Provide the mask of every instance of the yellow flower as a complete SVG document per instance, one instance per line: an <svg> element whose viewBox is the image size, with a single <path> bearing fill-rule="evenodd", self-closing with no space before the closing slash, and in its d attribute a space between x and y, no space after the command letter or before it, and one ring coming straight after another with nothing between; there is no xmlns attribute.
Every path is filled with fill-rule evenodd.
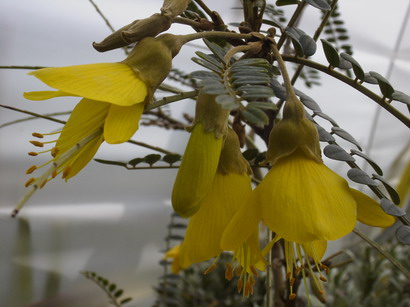
<svg viewBox="0 0 410 307"><path fill-rule="evenodd" d="M32 100L42 100L65 96L78 96L83 98L75 108L57 140L48 142L30 141L34 145L40 147L50 143L56 143L54 147L41 153L50 151L53 159L39 167L33 166L26 170L29 174L43 166L51 165L40 177L28 179L26 185L34 188L22 198L16 210L15 214L22 206L36 189L44 186L46 182L62 172L66 180L77 174L92 158L103 141L113 144L126 142L132 137L139 127L139 121L144 109L145 105L151 103L153 94L157 88L167 76L172 66L172 59L178 52L181 46L179 37L169 34L165 34L155 38L147 38L140 41L126 59L120 63L103 63L41 69L30 73L48 85L56 89L56 91L41 91L23 93L26 98ZM35 137L43 138L47 134L33 133ZM40 154L32 151L30 155L34 156Z"/></svg>
<svg viewBox="0 0 410 307"><path fill-rule="evenodd" d="M175 211L183 217L190 217L198 211L200 202L210 188L217 169L223 143L223 135L226 133L227 125L228 112L222 109L215 101L215 96L206 94L200 92L197 100L195 120L187 146L176 177L172 193L172 204Z"/></svg>
<svg viewBox="0 0 410 307"><path fill-rule="evenodd" d="M198 204L199 210L190 218L183 243L177 248L171 249L165 256L174 258L173 265L174 273L193 264L217 257L222 252L220 242L223 231L240 206L250 197L252 190L248 164L241 155L238 138L235 132L229 129L220 157L218 169L214 175L211 185L203 198ZM235 270L239 273L238 290L243 290L245 295L251 295L257 272L255 268L265 270L265 262L259 249L258 234L258 229L255 225L252 235L235 250L232 263L227 264L226 276L229 280L233 278ZM214 262L205 272L207 274L216 266Z"/></svg>
<svg viewBox="0 0 410 307"><path fill-rule="evenodd" d="M276 240L283 238L285 242L285 255L287 266L286 270L290 286L289 298L294 299L297 295L291 291L295 272L301 271L304 275L306 270L313 270L309 264L309 257L313 259L319 273L324 267L319 263L326 250L327 241L338 239L352 231L357 220L372 226L387 227L394 223L394 218L384 213L377 202L366 195L349 187L345 180L325 166L321 159L317 131L313 123L308 120L303 114L303 107L295 96L295 100L289 99L286 104L282 121L272 129L267 157L267 161L272 163L272 168L254 191L252 199L241 207L226 229L221 242L222 249L234 250L244 242L251 235L254 228L262 220L276 235ZM319 289L323 291L320 282L316 280ZM316 275L310 272L309 276L314 279Z"/></svg>

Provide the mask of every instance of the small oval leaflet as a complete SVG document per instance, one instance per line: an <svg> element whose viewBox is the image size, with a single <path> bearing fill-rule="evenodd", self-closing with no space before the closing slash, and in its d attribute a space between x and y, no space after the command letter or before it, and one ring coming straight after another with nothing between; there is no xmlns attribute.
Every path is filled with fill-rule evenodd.
<svg viewBox="0 0 410 307"><path fill-rule="evenodd" d="M329 11L331 8L329 4L324 0L305 0L305 2L316 8L321 9L319 10Z"/></svg>
<svg viewBox="0 0 410 307"><path fill-rule="evenodd" d="M373 77L368 73L365 73L365 77L364 77L363 81L370 84L378 84L377 79Z"/></svg>
<svg viewBox="0 0 410 307"><path fill-rule="evenodd" d="M344 139L349 142L357 146L357 147L361 152L362 150L362 149L359 143L347 132L339 127L332 127L331 129L333 133Z"/></svg>
<svg viewBox="0 0 410 307"><path fill-rule="evenodd" d="M333 136L322 127L320 125L316 125L317 131L318 129L319 136L319 140L322 142L334 142L335 140Z"/></svg>
<svg viewBox="0 0 410 307"><path fill-rule="evenodd" d="M294 89L295 92L299 97L301 101L306 107L315 112L321 112L321 109L319 105L309 96L300 91L301 90Z"/></svg>
<svg viewBox="0 0 410 307"><path fill-rule="evenodd" d="M410 105L410 96L400 91L395 91L392 95L392 100L399 101L408 105L409 107Z"/></svg>
<svg viewBox="0 0 410 307"><path fill-rule="evenodd" d="M223 48L216 44L206 39L203 40L207 46L214 54L214 55L218 57L221 62L224 62L224 56L226 55L226 51Z"/></svg>
<svg viewBox="0 0 410 307"><path fill-rule="evenodd" d="M224 109L226 110L230 110L238 108L240 105L233 96L223 94L225 95L220 95L216 97L215 101Z"/></svg>
<svg viewBox="0 0 410 307"><path fill-rule="evenodd" d="M348 178L357 183L363 184L371 186L378 186L378 183L371 178L367 173L360 169L356 168L351 168L347 173Z"/></svg>
<svg viewBox="0 0 410 307"><path fill-rule="evenodd" d="M345 60L351 63L354 73L357 78L357 79L362 80L365 78L365 74L362 68L358 62L350 55L346 53L341 53L340 56Z"/></svg>
<svg viewBox="0 0 410 307"><path fill-rule="evenodd" d="M354 149L351 149L351 154L353 155L357 155L365 159L373 168L377 173L378 175L383 176L383 172L381 168L377 165L375 161L372 160L372 159L362 152Z"/></svg>
<svg viewBox="0 0 410 307"><path fill-rule="evenodd" d="M213 71L218 74L221 74L222 72L222 70L218 67L204 60L199 58L194 57L190 59L192 60L192 61L208 69Z"/></svg>
<svg viewBox="0 0 410 307"><path fill-rule="evenodd" d="M191 73L190 72L190 77L203 80L211 79L212 80L220 80L220 77L216 73L208 71L204 71L200 70L202 71L195 71Z"/></svg>
<svg viewBox="0 0 410 307"><path fill-rule="evenodd" d="M338 67L340 63L340 57L337 51L327 40L323 39L321 39L322 44L325 55L328 62L332 67Z"/></svg>
<svg viewBox="0 0 410 307"><path fill-rule="evenodd" d="M181 156L177 154L169 154L165 155L162 159L164 161L170 164L171 167L175 162L177 162L181 160Z"/></svg>
<svg viewBox="0 0 410 307"><path fill-rule="evenodd" d="M204 60L222 69L223 67L223 65L219 62L215 56L216 55L210 54L206 54L200 51L197 51L194 53Z"/></svg>
<svg viewBox="0 0 410 307"><path fill-rule="evenodd" d="M410 245L410 226L405 225L401 225L396 231L396 236L400 243L408 245Z"/></svg>
<svg viewBox="0 0 410 307"><path fill-rule="evenodd" d="M339 146L335 144L329 144L324 148L323 152L325 156L331 159L348 162L353 162L356 160L342 148Z"/></svg>
<svg viewBox="0 0 410 307"><path fill-rule="evenodd" d="M393 93L394 93L394 88L393 88L388 80L376 72L370 71L369 74L376 79L379 85L379 87L382 93L385 97L391 98Z"/></svg>
<svg viewBox="0 0 410 307"><path fill-rule="evenodd" d="M406 215L406 211L394 204L388 199L387 198L383 198L380 200L380 204L384 212L390 215L398 217Z"/></svg>
<svg viewBox="0 0 410 307"><path fill-rule="evenodd" d="M161 159L161 155L157 154L150 154L144 157L144 162L148 163L151 166L155 163Z"/></svg>
<svg viewBox="0 0 410 307"><path fill-rule="evenodd" d="M286 100L286 91L285 87L280 84L276 79L272 79L270 84L275 96L279 98L279 99Z"/></svg>
<svg viewBox="0 0 410 307"><path fill-rule="evenodd" d="M257 108L248 108L248 107L243 110L242 109L242 114L247 121L261 127L269 123L269 118L266 114L266 113L261 110Z"/></svg>
<svg viewBox="0 0 410 307"><path fill-rule="evenodd" d="M314 111L313 116L318 116L328 121L335 127L339 127L339 126L333 118L332 118L326 114L321 112L315 112Z"/></svg>
<svg viewBox="0 0 410 307"><path fill-rule="evenodd" d="M379 180L383 184L390 196L393 202L397 205L401 204L400 203L400 199L399 195L395 189L388 183L386 182L384 178L378 175L374 174L373 173L373 178Z"/></svg>

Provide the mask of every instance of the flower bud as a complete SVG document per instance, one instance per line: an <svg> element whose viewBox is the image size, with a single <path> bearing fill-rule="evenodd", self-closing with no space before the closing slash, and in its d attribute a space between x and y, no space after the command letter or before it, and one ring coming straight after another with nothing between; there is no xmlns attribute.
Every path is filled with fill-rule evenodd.
<svg viewBox="0 0 410 307"><path fill-rule="evenodd" d="M269 142L266 161L264 163L271 163L271 165L275 164L279 159L289 155L299 149L310 158L320 163L322 162L318 133L314 123L307 119L304 113L304 109L301 103L295 95L290 95L284 107L283 116L282 120L272 128L269 138Z"/></svg>
<svg viewBox="0 0 410 307"><path fill-rule="evenodd" d="M238 137L236 133L232 129L228 128L227 136L226 136L219 160L218 171L219 172L226 175L230 173L245 174L245 173L250 175L252 172L248 162L243 156L240 150L240 146Z"/></svg>
<svg viewBox="0 0 410 307"><path fill-rule="evenodd" d="M226 133L227 129L227 122L229 114L229 111L222 108L215 100L216 96L200 92L198 96L197 101L195 113L195 118L193 124L194 127L197 123L203 123L205 133L206 132L214 132L216 138L221 138Z"/></svg>
<svg viewBox="0 0 410 307"><path fill-rule="evenodd" d="M147 18L139 20L136 20L129 24L116 31L104 39L102 42L98 43L94 42L93 46L98 52L103 52L126 46L143 39L147 37L154 37L163 32L169 29L172 23L172 19L168 16L157 13Z"/></svg>
<svg viewBox="0 0 410 307"><path fill-rule="evenodd" d="M162 14L171 18L174 18L181 14L186 10L188 5L191 1L192 0L164 0L163 5L161 9Z"/></svg>

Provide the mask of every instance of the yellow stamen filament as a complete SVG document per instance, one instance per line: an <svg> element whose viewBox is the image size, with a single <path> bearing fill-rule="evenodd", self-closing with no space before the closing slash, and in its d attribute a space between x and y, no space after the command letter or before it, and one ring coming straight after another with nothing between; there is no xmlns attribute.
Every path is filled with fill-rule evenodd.
<svg viewBox="0 0 410 307"><path fill-rule="evenodd" d="M39 189L42 189L46 184L49 180L45 180L39 185Z"/></svg>
<svg viewBox="0 0 410 307"><path fill-rule="evenodd" d="M211 272L216 269L217 265L214 263L212 264L205 270L203 274L206 275L210 273ZM64 175L63 173L63 177L64 179Z"/></svg>
<svg viewBox="0 0 410 307"><path fill-rule="evenodd" d="M31 185L35 180L35 178L33 177L29 179L28 179L25 184L25 187L27 187Z"/></svg>
<svg viewBox="0 0 410 307"><path fill-rule="evenodd" d="M38 167L34 165L32 166L26 170L26 174L30 174L34 172Z"/></svg>
<svg viewBox="0 0 410 307"><path fill-rule="evenodd" d="M293 286L295 282L295 278L292 277L289 281L290 287L294 287Z"/></svg>
<svg viewBox="0 0 410 307"><path fill-rule="evenodd" d="M37 147L44 147L44 143L37 141L33 140L29 142L31 143L31 144Z"/></svg>

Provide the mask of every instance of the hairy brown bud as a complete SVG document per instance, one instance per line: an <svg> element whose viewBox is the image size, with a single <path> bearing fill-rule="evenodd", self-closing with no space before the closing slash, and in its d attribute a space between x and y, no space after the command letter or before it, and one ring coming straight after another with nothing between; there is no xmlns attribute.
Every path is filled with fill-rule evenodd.
<svg viewBox="0 0 410 307"><path fill-rule="evenodd" d="M172 19L168 16L160 14L155 14L147 18L143 19L134 21L118 30L107 37L100 43L93 43L93 47L99 52L103 52L126 46L133 43L141 40L146 37L154 37L163 32L169 29L172 23Z"/></svg>

